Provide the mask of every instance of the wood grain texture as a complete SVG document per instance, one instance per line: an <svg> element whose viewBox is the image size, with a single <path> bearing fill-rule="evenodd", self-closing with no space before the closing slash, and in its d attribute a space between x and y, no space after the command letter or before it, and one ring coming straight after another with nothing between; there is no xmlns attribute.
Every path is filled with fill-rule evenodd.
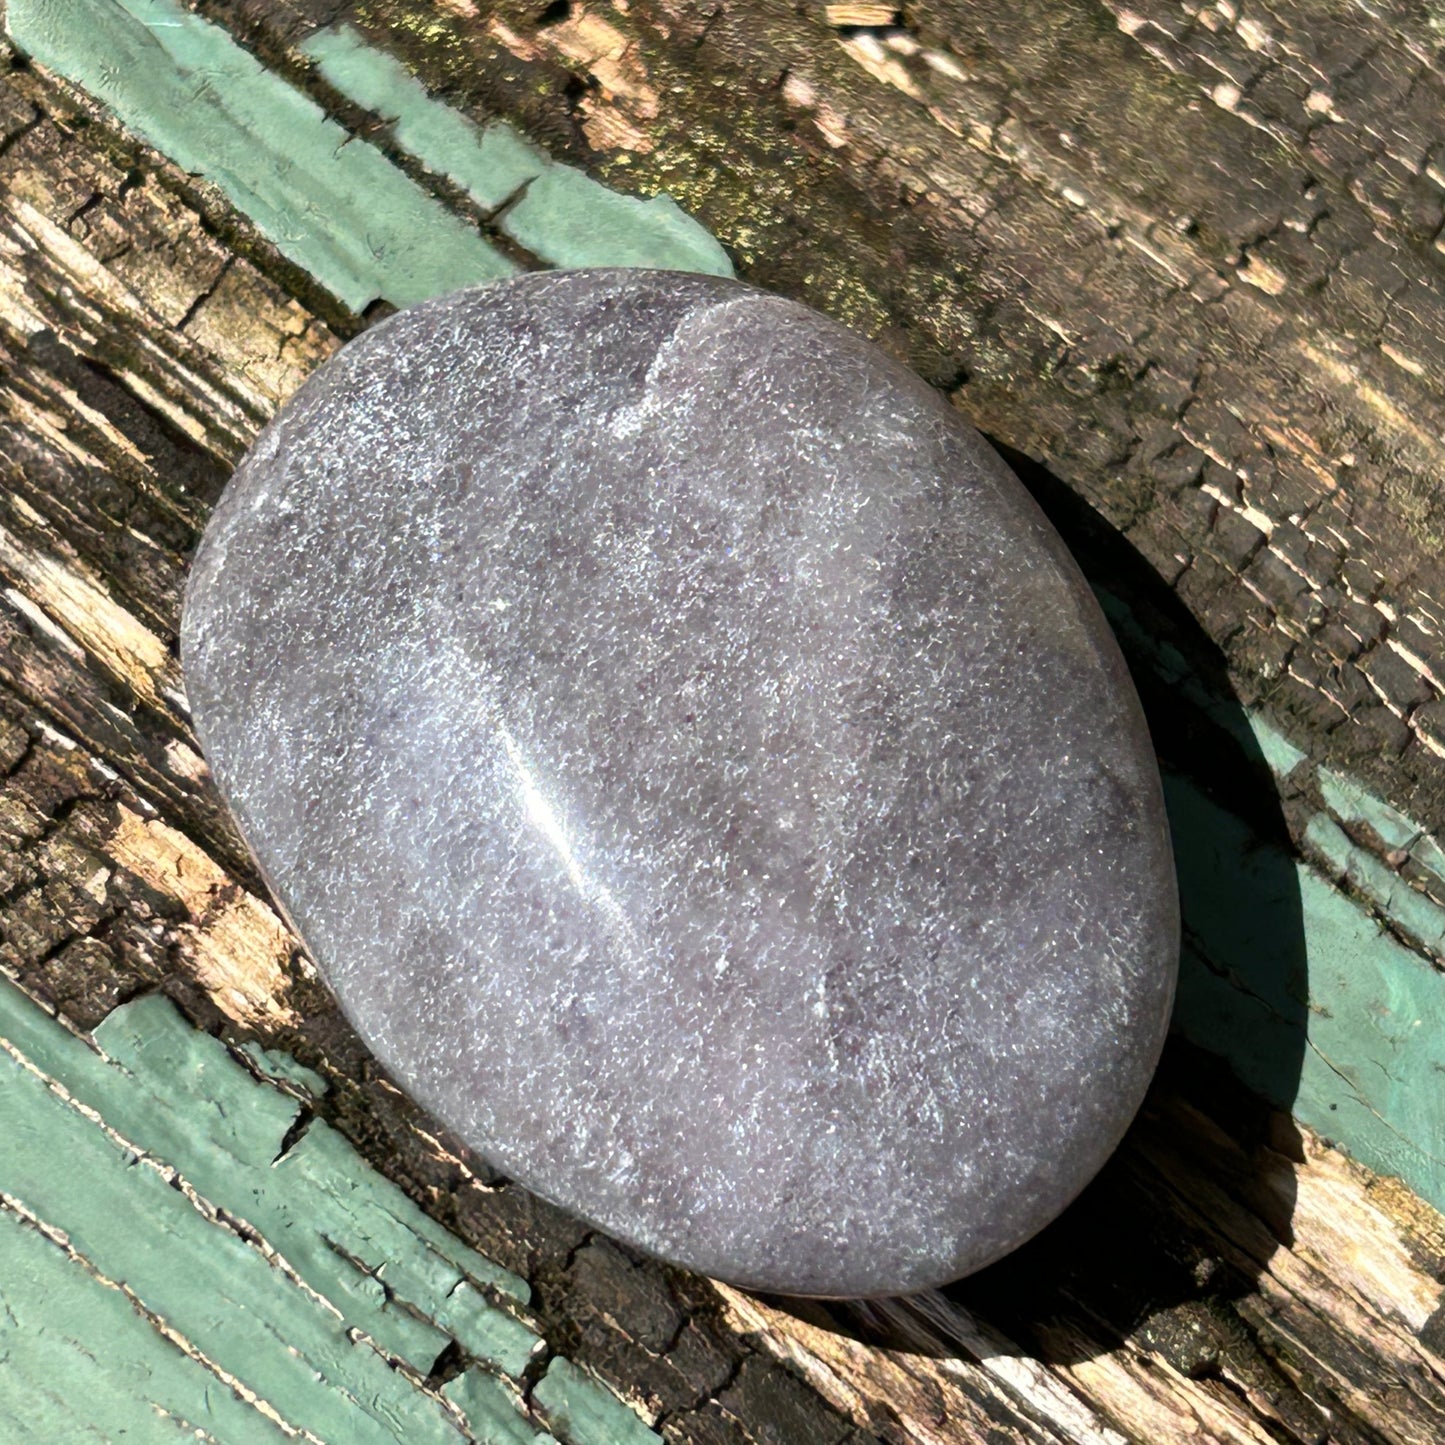
<svg viewBox="0 0 1445 1445"><path fill-rule="evenodd" d="M1392 1180L1368 1173L1180 1042L1120 1156L1062 1222L1009 1261L947 1293L899 1307L790 1310L644 1263L485 1172L380 1078L271 909L196 755L175 667L174 636L185 559L229 469L269 413L361 320L280 252L218 192L144 147L84 96L21 64L0 85L0 718L0 963L30 993L90 1029L128 998L159 989L226 1042L287 1052L329 1085L313 1114L488 1261L528 1283L531 1327L668 1441L1435 1441L1445 1434L1445 1239L1440 1218ZM1031 477L1087 564L1108 576L1147 635L1176 645L1213 688L1261 699L1310 761L1284 784L1160 683L1150 707L1169 763L1288 859L1327 816L1366 864L1418 882L1388 814L1330 784L1332 761L1428 822L1439 786L1420 718L1393 733L1397 752L1362 743L1384 701L1325 712L1289 677L1351 622L1393 657L1427 645L1392 629L1433 560L1389 502L1385 483L1427 490L1428 460L1373 428L1369 386L1421 427L1439 402L1383 353L1332 352L1285 266L1265 251L1252 281L1246 237L1294 162L1279 139L1158 64L1106 13L1050 11L1052 40L1028 12L910 13L910 29L837 30L822 13L750 3L704 15L654 6L479 10L458 0L445 11L330 6L485 121L499 117L625 188L670 187L727 241L743 273L818 302L906 354L1000 436L1044 456L1069 487ZM1288 528L1331 527L1358 508L1370 535L1350 542L1379 575L1319 601L1319 626L1303 593L1267 600ZM270 5L229 19L265 59L361 127L301 55L316 15ZM1425 267L1430 248L1371 220L1369 235ZM1134 108L1127 134L1081 124L1106 101ZM1353 368L1354 380L1304 366L1304 344ZM570 1407L543 1394L535 1419L562 1431ZM1166 224L1173 195L1190 195L1196 230ZM1317 481L1290 523L1285 489ZM1270 675L1275 636L1288 640L1289 666ZM1304 308L1261 330L1258 308ZM393 159L443 199L449 184ZM1327 455L1333 488L1299 459ZM1186 167L1170 136L1177 122L1194 151ZM1156 251L1189 284L1160 281Z"/></svg>

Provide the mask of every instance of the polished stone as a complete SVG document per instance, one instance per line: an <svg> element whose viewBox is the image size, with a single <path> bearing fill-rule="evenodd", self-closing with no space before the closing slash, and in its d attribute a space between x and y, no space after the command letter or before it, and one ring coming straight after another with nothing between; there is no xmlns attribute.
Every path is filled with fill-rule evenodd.
<svg viewBox="0 0 1445 1445"><path fill-rule="evenodd" d="M224 495L194 564L182 632L187 686L208 759L269 881L362 1035L400 1083L502 1172L640 1248L737 1283L798 1294L873 1295L935 1284L982 1266L1040 1229L1072 1199L1118 1143L1155 1067L1170 1010L1178 948L1175 888L1158 775L1139 706L1107 624L1067 551L1014 477L947 404L883 352L802 306L715 277L615 271L532 275L415 306L377 325L317 372L257 442Z"/></svg>

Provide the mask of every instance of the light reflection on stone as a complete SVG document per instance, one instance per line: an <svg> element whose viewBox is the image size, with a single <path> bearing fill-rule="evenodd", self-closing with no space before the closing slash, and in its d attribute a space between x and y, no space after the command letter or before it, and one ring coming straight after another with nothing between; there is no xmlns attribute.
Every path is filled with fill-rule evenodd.
<svg viewBox="0 0 1445 1445"><path fill-rule="evenodd" d="M943 401L880 351L804 308L724 280L664 273L596 272L531 276L414 307L375 327L320 370L263 435L226 492L195 563L182 634L188 687L210 763L266 874L364 1038L404 1086L501 1170L645 1250L739 1283L783 1292L852 1295L916 1289L978 1268L1041 1228L1079 1191L1118 1142L1152 1073L1170 1010L1178 942L1173 875L1156 770L1138 705L1111 635L1073 562L1015 479Z"/></svg>

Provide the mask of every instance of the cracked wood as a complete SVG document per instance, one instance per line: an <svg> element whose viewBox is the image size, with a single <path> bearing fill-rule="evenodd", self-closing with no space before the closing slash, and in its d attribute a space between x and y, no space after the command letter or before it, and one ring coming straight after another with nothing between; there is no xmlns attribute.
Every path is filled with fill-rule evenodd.
<svg viewBox="0 0 1445 1445"><path fill-rule="evenodd" d="M129 140L82 100L30 71L13 68L0 88L0 170L5 182L0 250L6 553L0 681L5 969L76 1024L93 1028L130 996L163 988L193 1021L238 1042L290 1051L330 1085L314 1113L471 1246L530 1284L532 1319L550 1348L609 1385L670 1441L861 1440L1432 1440L1445 1428L1440 1219L1396 1184L1362 1170L1177 1047L1130 1142L1062 1227L997 1272L887 1319L850 1310L799 1316L634 1259L489 1174L414 1112L369 1062L276 922L196 756L170 670L183 560L228 470L266 415L357 321L275 254L209 190ZM557 148L621 175L618 135L640 186L659 176L699 206L749 270L878 329L1008 438L1032 416L1069 444L1041 452L1139 541L1163 502L1137 435L1142 387L1163 385L1162 361L1139 374L1079 346L1095 335L1085 302L1027 291L1028 310L1010 310L1004 263L1091 222L1075 201L1029 202L1031 177L990 141L947 150L949 166L980 158L968 225L942 217L950 191L898 201L899 174L930 165L908 90L1008 71L988 133L1003 131L1042 81L1015 73L1032 40L996 59L951 11L908 30L841 33L768 6L716 10L705 25L635 2L628 13L572 10L559 22L501 8L398 30L422 74L492 88L492 107ZM1210 470L1184 449L1173 502L1195 489L1208 498L1209 538L1236 514L1254 532L1279 531L1272 495ZM1089 264L1123 267L1149 248L1183 269L1169 239L1124 220L1119 236L1095 235ZM1220 609L1259 609L1225 586L1243 573L1270 596L1259 542L1219 564ZM710 143L741 147L753 192L697 179ZM256 42L302 77L283 12L272 6ZM949 249L962 234L994 248L978 282L956 276ZM1334 758L1331 728L1284 707L1295 740ZM738 77L747 105L686 90L705 74ZM1200 336L1167 308L1139 337ZM1274 366L1205 336L1229 365ZM466 1351L438 1364L449 1383L465 1378ZM569 1411L527 1392L539 1423ZM971 331L962 324L989 284L998 288ZM1064 328L1070 364L1045 366ZM1198 434L1222 455L1216 416ZM649 88L676 98L649 115ZM1196 576L1203 550L1169 580ZM598 78L577 92L571 66ZM1251 675L1231 643L1235 680ZM1236 446L1257 435L1236 418ZM940 345L949 324L967 345Z"/></svg>

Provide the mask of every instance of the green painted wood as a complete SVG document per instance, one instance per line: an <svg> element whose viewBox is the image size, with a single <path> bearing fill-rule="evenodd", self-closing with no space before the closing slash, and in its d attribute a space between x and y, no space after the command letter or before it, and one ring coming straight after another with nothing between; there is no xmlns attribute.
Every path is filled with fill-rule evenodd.
<svg viewBox="0 0 1445 1445"><path fill-rule="evenodd" d="M491 1284L513 1295L526 1295L525 1284L467 1250L372 1171L342 1136L325 1124L316 1124L276 1168L277 1177L288 1191L285 1215L293 1239L298 1227L321 1241L344 1240L348 1254L362 1261L398 1302L424 1313L469 1352L510 1373L519 1375L541 1343L533 1330L491 1302L481 1284ZM466 1252L465 1270L458 1268L457 1256ZM324 1257L318 1273L326 1280Z"/></svg>
<svg viewBox="0 0 1445 1445"><path fill-rule="evenodd" d="M1375 797L1354 781L1330 769L1320 768L1319 775L1321 794L1330 812L1340 819L1368 824L1387 845L1394 849L1409 849L1420 837L1423 830L1391 805Z"/></svg>
<svg viewBox="0 0 1445 1445"><path fill-rule="evenodd" d="M1330 769L1318 770L1319 787L1328 811L1309 821L1305 836L1337 874L1374 906L1378 913L1407 938L1417 942L1438 961L1445 961L1445 907L1374 853L1355 844L1340 824L1366 829L1393 852L1399 862L1412 862L1419 878L1441 898L1445 898L1445 851L1420 825L1352 780Z"/></svg>
<svg viewBox="0 0 1445 1445"><path fill-rule="evenodd" d="M94 1049L9 985L0 983L0 1192L10 1203L0 1208L0 1355L14 1330L24 1330L32 1368L0 1369L0 1410L40 1439L163 1439L173 1427L156 1411L132 1417L132 1404L150 1402L227 1442L267 1441L271 1427L221 1381L232 1376L275 1409L288 1426L347 1442L460 1442L464 1417L477 1439L509 1442L539 1438L521 1415L520 1392L505 1377L521 1375L541 1342L502 1302L526 1297L526 1285L448 1235L319 1121L278 1161L281 1141L297 1115L298 1101L250 1073L216 1039L195 1030L159 995L132 1001L102 1022ZM480 1361L454 1380L447 1401L421 1391L366 1339L426 1372L453 1339ZM113 1285L124 1284L184 1339L184 1350L156 1330ZM67 1233L77 1260L15 1217L17 1208ZM56 1404L35 1381L67 1382Z"/></svg>
<svg viewBox="0 0 1445 1445"><path fill-rule="evenodd" d="M0 1135L7 1143L0 1165L0 1191L68 1237L73 1248L103 1276L130 1287L147 1308L163 1318L199 1352L247 1385L293 1427L362 1445L457 1445L462 1433L438 1401L418 1391L375 1350L351 1339L344 1320L246 1240L203 1212L158 1169L138 1157L133 1147L52 1087L50 1078L20 1062L21 1038L35 1044L46 1028L35 1007L7 985L0 987L0 1032L17 1052L0 1052ZM36 1050L76 1066L61 1085L95 1083L97 1068L111 1071L101 1091L107 1117L134 1097L124 1073L102 1060L87 1065L74 1048ZM231 1098L236 1112L249 1112L256 1099Z"/></svg>
<svg viewBox="0 0 1445 1445"><path fill-rule="evenodd" d="M17 47L105 102L122 122L186 169L214 181L279 249L355 312L380 298L401 306L460 286L510 275L517 266L390 162L375 146L352 137L307 97L263 67L224 32L170 0L10 0L5 23ZM393 60L365 46L351 32L334 30L313 35L307 48L328 82L390 121L398 143L431 169L451 178L490 211L510 201L497 228L553 266L642 265L731 274L731 264L718 242L665 195L643 200L613 192L574 168L557 163L502 123L483 129L434 100Z"/></svg>
<svg viewBox="0 0 1445 1445"><path fill-rule="evenodd" d="M1343 1142L1352 1155L1379 1173L1397 1176L1424 1199L1445 1210L1445 1140L1441 1108L1445 1093L1445 1037L1440 1027L1444 996L1440 973L1413 951L1403 946L1351 900L1306 866L1301 864L1301 889L1307 926L1310 1008L1305 1066L1295 1107L1296 1116L1326 1137Z"/></svg>
<svg viewBox="0 0 1445 1445"><path fill-rule="evenodd" d="M288 1438L275 1423L240 1398L199 1361L150 1326L120 1290L99 1280L59 1245L8 1209L0 1212L0 1439L63 1442L92 1433L98 1438L166 1442L172 1445L201 1431L214 1438L278 1445ZM4 1433L4 1420L29 1417L28 1434ZM87 1415L78 1417L75 1407L84 1402Z"/></svg>
<svg viewBox="0 0 1445 1445"><path fill-rule="evenodd" d="M1166 793L1178 860L1186 938L1174 1027L1193 1042L1225 1058L1245 1083L1380 1173L1395 1175L1438 1208L1445 1204L1445 1149L1441 1149L1441 1080L1445 1075L1445 1034L1434 1024L1445 1000L1440 974L1305 863L1259 841L1240 821L1182 778L1166 777ZM1292 936L1302 932L1302 953Z"/></svg>
<svg viewBox="0 0 1445 1445"><path fill-rule="evenodd" d="M302 1065L289 1055L279 1051L266 1049L252 1040L240 1047L239 1052L247 1057L259 1073L266 1077L287 1085L314 1100L320 1100L327 1092L327 1084L320 1075Z"/></svg>
<svg viewBox="0 0 1445 1445"><path fill-rule="evenodd" d="M1445 1210L1445 1116L1440 1107L1445 1069L1445 1035L1432 1024L1445 1010L1445 977L1431 959L1445 957L1445 917L1438 905L1346 835L1339 822L1368 824L1387 845L1407 849L1428 868L1433 844L1415 824L1353 781L1321 768L1315 771L1327 809L1308 820L1304 835L1335 874L1376 907L1379 919L1310 863L1262 842L1236 817L1213 802L1188 778L1166 774L1166 795L1179 872L1185 940L1174 1026L1180 1034L1225 1060L1245 1083L1376 1171L1397 1176L1431 1205ZM1298 782L1308 758L1262 719L1212 696L1175 650L1150 638L1120 599L1104 593L1100 602L1130 651L1267 765L1278 780Z"/></svg>
<svg viewBox="0 0 1445 1445"><path fill-rule="evenodd" d="M163 996L151 996L111 1014L96 1030L96 1041L112 1060L129 1071L136 1084L113 1101L95 1082L74 1090L132 1142L173 1163L206 1198L246 1219L279 1248L308 1285L336 1305L346 1319L425 1374L451 1337L470 1352L516 1375L525 1367L539 1343L535 1333L486 1299L486 1286L525 1302L526 1283L467 1249L368 1167L348 1142L322 1121L315 1121L285 1157L277 1158L300 1106L274 1089L247 1079L220 1042L190 1027Z"/></svg>
<svg viewBox="0 0 1445 1445"><path fill-rule="evenodd" d="M658 1445L662 1438L604 1386L566 1359L560 1357L551 1361L545 1374L533 1390L533 1400L543 1412L553 1433L568 1445L590 1445L604 1441L612 1445Z"/></svg>
<svg viewBox="0 0 1445 1445"><path fill-rule="evenodd" d="M472 1433L490 1445L545 1445L554 1437L535 1429L522 1418L520 1399L516 1389L497 1377L471 1368L443 1387L443 1394L461 1410Z"/></svg>
<svg viewBox="0 0 1445 1445"><path fill-rule="evenodd" d="M81 1417L55 1382L41 1380L29 1389L10 1387L0 1392L0 1428L5 1432L0 1439L19 1442L59 1440L80 1445L111 1445L113 1437L108 1437L98 1425Z"/></svg>
<svg viewBox="0 0 1445 1445"><path fill-rule="evenodd" d="M125 125L191 172L208 178L287 256L355 312L380 297L401 306L468 283L497 279L514 271L516 265L387 160L377 148L348 134L311 100L263 67L219 28L194 16L173 0L9 0L6 17L9 34L21 50L80 86L108 106Z"/></svg>
<svg viewBox="0 0 1445 1445"><path fill-rule="evenodd" d="M1309 820L1306 830L1307 839L1353 889L1373 902L1381 914L1408 936L1419 941L1436 957L1445 957L1445 910L1424 893L1411 886L1396 870L1380 860L1377 855L1355 844L1344 830L1329 815L1319 814Z"/></svg>
<svg viewBox="0 0 1445 1445"><path fill-rule="evenodd" d="M321 30L307 39L301 49L316 62L323 78L345 96L388 123L396 143L434 172L452 180L488 211L505 206L498 228L543 261L559 267L640 266L732 275L731 261L717 240L664 193L648 200L619 194L572 167L557 162L502 121L482 127L428 96L419 82L394 58L369 46L353 31L344 27Z"/></svg>

